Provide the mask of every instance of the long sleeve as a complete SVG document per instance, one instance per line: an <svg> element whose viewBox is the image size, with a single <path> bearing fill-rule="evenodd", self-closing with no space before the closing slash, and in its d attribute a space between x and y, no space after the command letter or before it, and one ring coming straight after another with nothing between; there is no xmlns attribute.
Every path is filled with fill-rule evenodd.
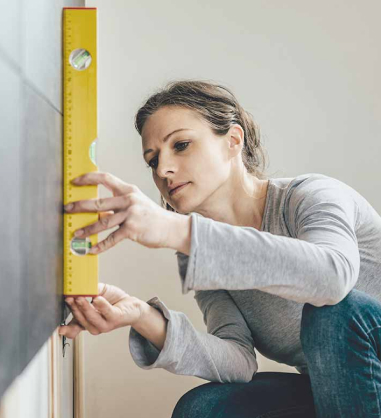
<svg viewBox="0 0 381 418"><path fill-rule="evenodd" d="M360 266L360 259L355 230L358 217L358 206L347 186L333 178L321 175L314 175L306 179L292 181L289 190L285 193L283 210L279 215L290 236L277 235L250 227L236 226L206 218L192 211L191 244L189 256L177 251L179 271L182 283L182 293L186 294L191 290L211 290L218 289L235 290L256 289L288 299L317 306L336 304L343 299L354 286L358 278Z"/></svg>
<svg viewBox="0 0 381 418"><path fill-rule="evenodd" d="M188 318L184 313L168 309L165 304L155 297L146 302L161 311L168 320L166 340L161 351L131 327L129 338L129 347L134 362L142 369L162 368L174 374L196 376L209 381L222 383L239 382L249 382L258 369L252 336L246 322L229 293L223 290L195 292L194 297L203 313L204 322L207 326L207 333L196 330Z"/></svg>

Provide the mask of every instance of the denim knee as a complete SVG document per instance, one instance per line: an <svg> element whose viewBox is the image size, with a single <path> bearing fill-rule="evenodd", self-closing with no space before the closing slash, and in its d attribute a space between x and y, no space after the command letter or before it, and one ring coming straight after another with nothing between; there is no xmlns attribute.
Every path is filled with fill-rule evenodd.
<svg viewBox="0 0 381 418"><path fill-rule="evenodd" d="M377 326L375 313L381 313L381 303L364 292L360 291L356 289L352 289L345 298L335 305L326 305L319 307L306 303L303 308L302 313L300 336L301 342L304 352L316 349L317 344L320 348L325 345L323 344L334 341L339 333L343 336L343 330L350 330L350 324L355 323L361 327L366 332Z"/></svg>
<svg viewBox="0 0 381 418"><path fill-rule="evenodd" d="M208 404L208 397L213 396L213 390L208 391L209 387L211 390L214 382L210 382L199 386L192 389L184 394L178 401L170 418L196 418L204 416L207 416L208 408L211 408Z"/></svg>

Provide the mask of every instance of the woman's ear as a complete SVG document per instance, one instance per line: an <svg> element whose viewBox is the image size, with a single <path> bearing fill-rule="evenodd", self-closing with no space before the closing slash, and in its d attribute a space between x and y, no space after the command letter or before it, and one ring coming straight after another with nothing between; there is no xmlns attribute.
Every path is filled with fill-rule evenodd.
<svg viewBox="0 0 381 418"><path fill-rule="evenodd" d="M227 135L228 140L229 152L232 156L235 156L240 153L244 145L244 132L241 126L237 124L235 124L231 126Z"/></svg>

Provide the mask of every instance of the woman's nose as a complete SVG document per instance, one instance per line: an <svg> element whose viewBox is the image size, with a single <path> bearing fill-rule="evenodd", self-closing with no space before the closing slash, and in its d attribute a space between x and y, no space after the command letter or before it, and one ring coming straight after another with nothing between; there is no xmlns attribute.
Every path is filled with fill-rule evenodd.
<svg viewBox="0 0 381 418"><path fill-rule="evenodd" d="M157 175L162 178L168 177L166 176L168 175L166 174L175 172L175 169L173 161L170 161L169 157L167 160L161 160L158 164L156 171Z"/></svg>

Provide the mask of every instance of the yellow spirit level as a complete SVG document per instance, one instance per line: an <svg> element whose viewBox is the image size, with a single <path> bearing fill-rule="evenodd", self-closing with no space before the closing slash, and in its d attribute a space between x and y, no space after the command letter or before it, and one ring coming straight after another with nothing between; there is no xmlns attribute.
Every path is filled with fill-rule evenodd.
<svg viewBox="0 0 381 418"><path fill-rule="evenodd" d="M63 100L64 116L64 164L64 204L80 200L98 198L98 186L76 186L70 183L75 178L88 172L98 171L96 156L97 132L97 8L63 8L63 54L64 60L63 79L64 96ZM98 243L98 238L97 234L84 239L74 237L74 231L97 221L100 216L96 213L64 213L64 295L77 296L98 296L98 255L88 253L89 249Z"/></svg>

